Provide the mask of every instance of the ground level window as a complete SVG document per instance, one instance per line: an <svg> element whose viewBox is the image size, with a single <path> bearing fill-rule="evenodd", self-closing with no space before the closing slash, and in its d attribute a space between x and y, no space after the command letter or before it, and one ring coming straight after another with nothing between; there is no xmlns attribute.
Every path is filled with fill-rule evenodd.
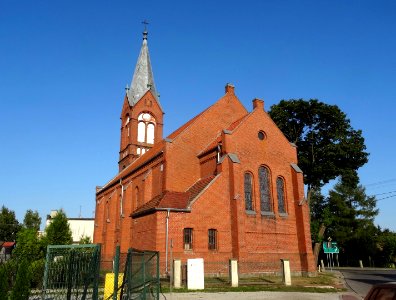
<svg viewBox="0 0 396 300"><path fill-rule="evenodd" d="M187 250L192 250L193 243L192 245L193 239L193 229L191 228L185 228L184 231L184 235L183 233L184 239L184 249Z"/></svg>
<svg viewBox="0 0 396 300"><path fill-rule="evenodd" d="M216 250L217 248L217 230L215 229L209 229L208 232L208 249L211 250Z"/></svg>

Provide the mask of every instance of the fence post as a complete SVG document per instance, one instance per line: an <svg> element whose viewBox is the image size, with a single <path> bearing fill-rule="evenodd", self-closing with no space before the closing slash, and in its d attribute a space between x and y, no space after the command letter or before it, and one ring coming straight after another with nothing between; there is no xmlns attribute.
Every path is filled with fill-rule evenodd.
<svg viewBox="0 0 396 300"><path fill-rule="evenodd" d="M117 300L118 290L118 283L119 265L120 251L120 247L118 244L116 247L116 251L114 261L114 267L113 271L114 275L114 279L113 296L113 300Z"/></svg>
<svg viewBox="0 0 396 300"><path fill-rule="evenodd" d="M231 286L234 287L238 287L239 283L238 272L238 260L234 259L230 259L229 262L229 273L231 281Z"/></svg>
<svg viewBox="0 0 396 300"><path fill-rule="evenodd" d="M49 266L50 260L50 250L49 250L51 246L49 244L47 247L46 259L45 262L44 279L42 293L42 297L44 300L46 289L47 289L48 273Z"/></svg>
<svg viewBox="0 0 396 300"><path fill-rule="evenodd" d="M69 300L71 299L71 295L73 286L73 281L74 269L73 271L74 264L75 258L74 260L75 252L73 249L70 252L69 260L68 265L67 272L67 283L66 281L67 287L67 292L66 299Z"/></svg>
<svg viewBox="0 0 396 300"><path fill-rule="evenodd" d="M95 267L94 273L95 272L94 278L93 289L92 299L95 300L97 300L99 295L98 294L98 284L100 272L100 268L101 250L101 245L99 244L97 244L95 249L94 252L94 258L93 258L95 261L94 265Z"/></svg>
<svg viewBox="0 0 396 300"><path fill-rule="evenodd" d="M291 278L290 267L290 263L288 259L281 259L282 265L282 278L283 282L286 286L290 286L291 284Z"/></svg>
<svg viewBox="0 0 396 300"><path fill-rule="evenodd" d="M157 279L157 299L159 299L160 287L160 283L159 266L160 256L160 252L157 252L156 255L157 260L156 261L157 265L156 269L157 275L156 281Z"/></svg>
<svg viewBox="0 0 396 300"><path fill-rule="evenodd" d="M178 289L179 288L181 288L181 260L179 259L175 259L173 263L174 264L173 269L173 275L174 287Z"/></svg>

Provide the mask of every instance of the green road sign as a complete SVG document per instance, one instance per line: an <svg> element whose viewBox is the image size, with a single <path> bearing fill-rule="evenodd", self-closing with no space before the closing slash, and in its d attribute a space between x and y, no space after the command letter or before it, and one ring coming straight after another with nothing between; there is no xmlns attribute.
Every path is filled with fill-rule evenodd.
<svg viewBox="0 0 396 300"><path fill-rule="evenodd" d="M330 253L339 253L339 248L337 246L337 242L323 242L323 249L325 254Z"/></svg>

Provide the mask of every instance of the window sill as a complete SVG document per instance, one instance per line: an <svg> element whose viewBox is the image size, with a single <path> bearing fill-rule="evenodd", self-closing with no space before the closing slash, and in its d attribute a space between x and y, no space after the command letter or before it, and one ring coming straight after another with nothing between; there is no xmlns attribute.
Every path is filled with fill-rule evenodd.
<svg viewBox="0 0 396 300"><path fill-rule="evenodd" d="M261 216L268 217L275 217L275 216L273 212L261 211Z"/></svg>
<svg viewBox="0 0 396 300"><path fill-rule="evenodd" d="M288 213L279 213L279 216L282 218L287 218L288 217Z"/></svg>
<svg viewBox="0 0 396 300"><path fill-rule="evenodd" d="M251 216L256 215L256 212L251 210L247 210L245 211L247 215L253 215Z"/></svg>

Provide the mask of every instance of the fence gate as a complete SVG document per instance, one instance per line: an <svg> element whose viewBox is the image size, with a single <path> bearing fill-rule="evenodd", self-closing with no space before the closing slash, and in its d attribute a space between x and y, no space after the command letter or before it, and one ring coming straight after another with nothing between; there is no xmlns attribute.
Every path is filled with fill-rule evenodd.
<svg viewBox="0 0 396 300"><path fill-rule="evenodd" d="M81 300L90 299L98 299L98 284L100 261L100 245L91 244L89 245L52 245L48 246L46 260L43 285L42 300L51 299Z"/></svg>
<svg viewBox="0 0 396 300"><path fill-rule="evenodd" d="M141 251L130 248L127 256L125 265L124 276L120 298L123 299L159 299L160 286L159 269L159 252L149 251Z"/></svg>

